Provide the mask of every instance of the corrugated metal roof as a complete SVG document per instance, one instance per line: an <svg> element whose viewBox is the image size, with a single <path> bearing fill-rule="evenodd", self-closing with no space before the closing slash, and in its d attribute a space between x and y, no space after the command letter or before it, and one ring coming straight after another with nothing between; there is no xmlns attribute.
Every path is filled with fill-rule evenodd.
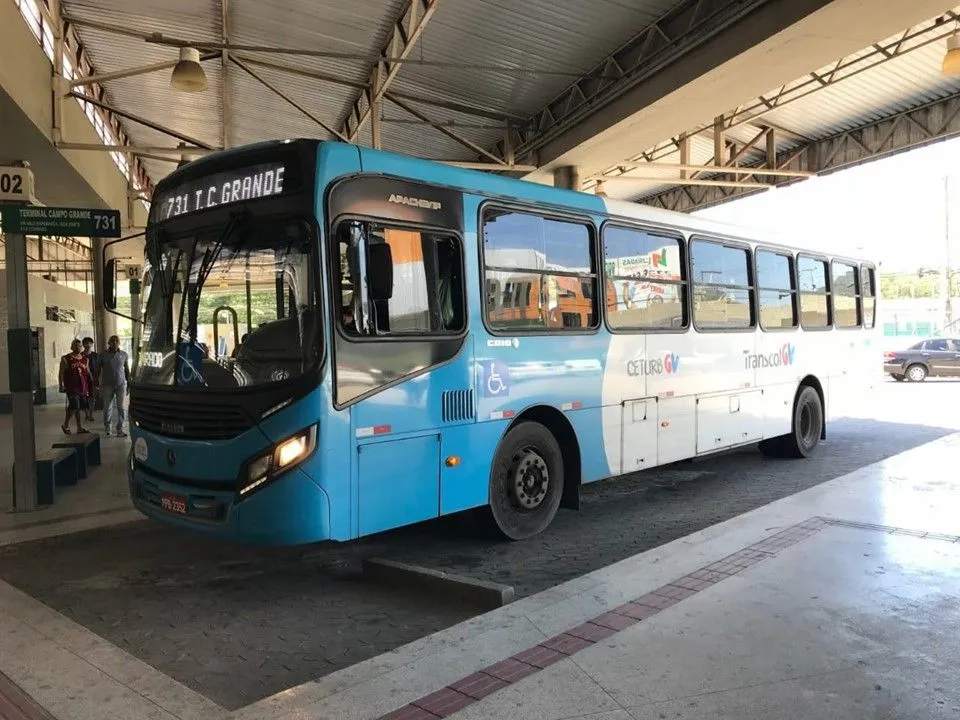
<svg viewBox="0 0 960 720"><path fill-rule="evenodd" d="M764 97L774 102L777 97L796 98L762 114L755 122L741 124L726 131L727 139L743 144L750 142L758 133L763 123L785 129L778 137L778 153L797 147L805 140L821 140L960 92L960 78L944 76L940 70L945 50L945 38L954 30L952 26L940 26L932 20L910 29L910 38L903 41L900 54L880 62L882 54L873 46L823 67L780 88L771 89ZM606 183L604 190L611 198L640 200L672 188L673 184L617 182ZM705 133L693 136L691 146L691 162L695 164L709 163L713 155L713 139ZM679 150L661 145L651 150L659 162L679 164ZM765 157L765 144L761 142L740 161L746 165ZM663 171L640 168L630 174L658 178ZM903 39L904 32L876 43L885 48ZM834 82L824 88L812 75L829 79L835 72ZM676 171L667 171L672 179L680 176ZM754 99L744 98L743 102L749 107Z"/></svg>
<svg viewBox="0 0 960 720"><path fill-rule="evenodd" d="M572 84L576 77L501 72L481 67L495 65L508 68L568 72L579 77L675 5L677 0L636 0L630 3L619 0L482 0L443 0L422 39L415 56L435 61L455 63L460 66L432 67L408 65L398 77L396 88L415 93L433 92L458 101L491 105L512 114L530 116Z"/></svg>
<svg viewBox="0 0 960 720"><path fill-rule="evenodd" d="M484 108L521 119L533 115L574 81L674 6L678 0L440 0L434 16L391 88L418 110L482 149L492 146L504 134L499 122L408 99L412 96ZM299 69L300 75L250 64L253 70L322 123L338 129L371 69L370 56L381 49L407 0L223 0L228 3L228 33L233 44L296 48L367 56L350 59L247 51L234 54ZM214 146L222 142L221 83L225 83L229 112L229 145L239 145L268 139L300 136L327 137L321 126L236 66L231 66L223 79L219 59L204 63L210 90L201 94L178 93L169 88L169 71L104 82L111 104ZM796 135L818 139L959 91L960 80L941 77L938 69L943 50L941 42L922 47L764 114L763 121L790 130L779 137L779 151L800 143ZM63 0L66 15L146 34L159 32L170 38L216 42L221 40L221 0ZM390 102L383 103L382 144L385 149L436 159L476 160L477 152L440 132ZM81 25L78 30L98 74L176 58L176 48ZM177 140L132 121L122 121L133 144L175 147ZM604 188L612 197L640 199L673 184L612 182ZM713 157L713 139L705 132L692 138L690 163L705 164ZM745 144L757 136L759 125L746 123L727 130L727 138ZM155 182L176 165L147 159L145 164ZM679 151L665 144L653 153L659 162L679 162ZM649 178L677 178L675 171L644 167L633 172ZM763 144L743 156L742 163L762 156ZM369 122L356 140L370 145ZM858 55L846 59L850 73L857 69ZM816 72L825 76L836 68L830 65ZM808 81L809 76L788 86L788 90Z"/></svg>
<svg viewBox="0 0 960 720"><path fill-rule="evenodd" d="M441 0L411 59L441 63L429 66L405 63L392 87L399 93L480 106L523 118L533 114L575 80L674 6L678 0L523 0ZM228 0L228 29L231 44L295 48L369 56L353 59L239 51L235 54L305 71L297 75L250 65L252 69L327 125L338 129L359 91L352 85L367 83L372 67L370 57L382 48L407 0ZM211 88L205 93L192 95L171 91L168 71L104 82L111 104L214 146L221 144L221 70L218 58L203 64ZM62 0L66 16L146 34L161 33L168 38L212 42L222 41L220 0ZM239 145L265 139L298 136L328 137L321 127L235 65L226 71L229 143ZM386 149L438 159L475 159L477 153L389 103L383 105L382 145ZM98 74L176 58L176 48L85 26L76 27ZM411 101L412 106L484 148L501 139L503 131L493 121ZM178 141L131 121L122 121L134 144L174 147ZM155 182L176 165L146 159L145 164ZM369 124L357 140L370 145ZM468 127L484 123L492 127Z"/></svg>

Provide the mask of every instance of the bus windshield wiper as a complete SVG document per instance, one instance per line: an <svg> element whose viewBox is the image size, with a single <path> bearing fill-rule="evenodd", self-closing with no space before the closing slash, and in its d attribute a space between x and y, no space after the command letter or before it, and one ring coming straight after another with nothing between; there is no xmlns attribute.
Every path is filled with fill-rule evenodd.
<svg viewBox="0 0 960 720"><path fill-rule="evenodd" d="M197 277L196 281L189 290L188 327L191 341L196 342L200 297L206 281L214 265L222 250L223 246L239 225L246 213L239 212L231 215L222 231L213 245L204 252L200 265L197 271ZM197 239L194 245L194 257L196 252Z"/></svg>

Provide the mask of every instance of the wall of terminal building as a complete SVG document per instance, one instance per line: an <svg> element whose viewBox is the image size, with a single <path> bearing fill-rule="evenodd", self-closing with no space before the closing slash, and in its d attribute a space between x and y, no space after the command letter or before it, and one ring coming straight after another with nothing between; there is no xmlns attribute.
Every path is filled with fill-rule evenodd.
<svg viewBox="0 0 960 720"><path fill-rule="evenodd" d="M36 180L36 192L39 200L48 205L111 207L121 211L123 228L142 227L146 220L146 209L139 203L133 203L134 218L128 215L127 182L107 152L60 151L53 144L53 104L51 100L51 63L28 28L15 4L3 1L0 5L0 41L5 57L16 58L16 62L0 62L0 164L23 160L31 162ZM99 135L78 103L72 97L63 100L61 124L63 142L97 144L101 142Z"/></svg>
<svg viewBox="0 0 960 720"><path fill-rule="evenodd" d="M31 327L40 329L42 336L40 347L42 374L40 382L42 392L38 396L39 402L59 403L58 381L59 358L68 352L73 339L93 335L92 297L83 291L33 275L28 275L29 313ZM8 325L6 270L0 270L0 412L8 414L11 410L11 398L9 388L8 352L6 332Z"/></svg>
<svg viewBox="0 0 960 720"><path fill-rule="evenodd" d="M884 336L892 338L903 338L907 340L914 338L934 337L943 334L960 336L960 328L955 324L949 328L945 327L944 300L937 298L917 298L913 299L899 298L897 299L885 299L880 317ZM960 300L954 299L954 318L958 317L955 310L960 308Z"/></svg>

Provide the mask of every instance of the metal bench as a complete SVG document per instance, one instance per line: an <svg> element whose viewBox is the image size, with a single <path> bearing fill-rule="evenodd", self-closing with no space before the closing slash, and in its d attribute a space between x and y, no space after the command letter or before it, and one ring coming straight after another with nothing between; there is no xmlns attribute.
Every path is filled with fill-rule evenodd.
<svg viewBox="0 0 960 720"><path fill-rule="evenodd" d="M74 435L60 441L53 443L52 448L57 449L72 449L76 451L77 459L77 472L78 478L83 479L87 477L89 467L101 465L100 435L91 433Z"/></svg>

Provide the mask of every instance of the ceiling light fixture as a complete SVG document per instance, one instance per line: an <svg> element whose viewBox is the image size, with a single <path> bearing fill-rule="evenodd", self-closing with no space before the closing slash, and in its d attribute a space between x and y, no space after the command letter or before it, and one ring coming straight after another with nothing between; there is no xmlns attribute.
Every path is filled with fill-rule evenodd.
<svg viewBox="0 0 960 720"><path fill-rule="evenodd" d="M200 53L196 48L188 47L180 47L180 60L174 68L171 77L171 87L177 90L194 93L204 91L208 88L206 76L200 62Z"/></svg>
<svg viewBox="0 0 960 720"><path fill-rule="evenodd" d="M942 73L945 75L960 75L960 33L956 33L947 39L947 51L944 57L942 67Z"/></svg>

